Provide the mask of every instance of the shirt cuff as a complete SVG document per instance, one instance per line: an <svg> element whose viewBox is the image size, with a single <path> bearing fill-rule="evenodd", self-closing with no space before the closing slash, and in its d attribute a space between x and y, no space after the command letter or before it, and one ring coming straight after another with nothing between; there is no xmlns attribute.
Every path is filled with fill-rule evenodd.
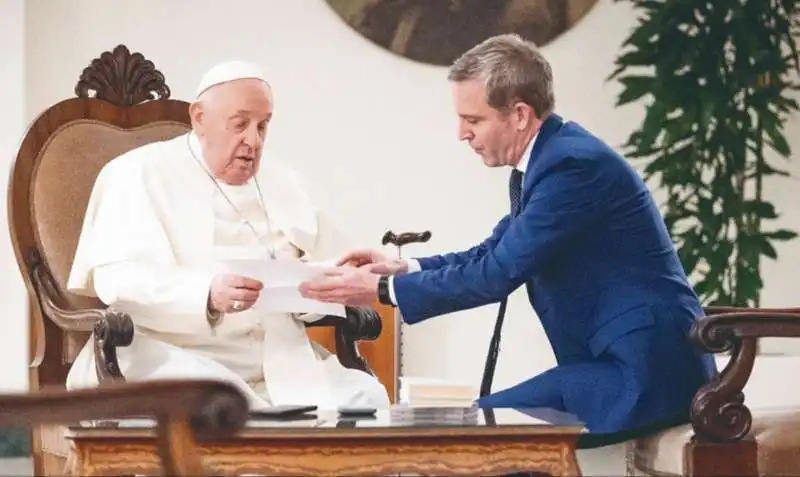
<svg viewBox="0 0 800 477"><path fill-rule="evenodd" d="M405 259L407 266L407 272L412 273L421 271L421 267L419 261L415 259ZM393 284L394 276L388 276L388 286L389 296L391 303L395 306L397 306L397 301Z"/></svg>
<svg viewBox="0 0 800 477"><path fill-rule="evenodd" d="M389 297L392 304L392 305L397 306L397 302L395 294L393 282L394 276L389 276L388 279L388 285Z"/></svg>
<svg viewBox="0 0 800 477"><path fill-rule="evenodd" d="M406 259L407 266L408 270L408 273L418 272L421 271L421 266L418 260L414 259Z"/></svg>

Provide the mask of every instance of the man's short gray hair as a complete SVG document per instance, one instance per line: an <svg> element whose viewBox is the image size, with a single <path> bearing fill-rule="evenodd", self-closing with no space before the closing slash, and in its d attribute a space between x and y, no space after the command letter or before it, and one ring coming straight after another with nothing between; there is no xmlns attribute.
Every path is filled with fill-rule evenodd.
<svg viewBox="0 0 800 477"><path fill-rule="evenodd" d="M553 88L553 78L551 66L533 43L525 40L516 34L505 34L491 37L462 54L449 68L448 79L455 82L477 79L482 79L485 84L488 105L501 111L518 101L530 105L540 119L553 111L555 102Z"/></svg>

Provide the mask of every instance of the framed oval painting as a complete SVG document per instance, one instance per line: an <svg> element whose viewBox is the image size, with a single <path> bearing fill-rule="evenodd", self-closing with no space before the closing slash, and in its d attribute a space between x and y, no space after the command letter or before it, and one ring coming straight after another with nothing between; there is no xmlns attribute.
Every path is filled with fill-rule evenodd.
<svg viewBox="0 0 800 477"><path fill-rule="evenodd" d="M369 40L394 53L418 62L445 66L451 64L459 55L488 37L503 33L516 33L540 46L544 46L575 25L599 0L325 0L345 22Z"/></svg>

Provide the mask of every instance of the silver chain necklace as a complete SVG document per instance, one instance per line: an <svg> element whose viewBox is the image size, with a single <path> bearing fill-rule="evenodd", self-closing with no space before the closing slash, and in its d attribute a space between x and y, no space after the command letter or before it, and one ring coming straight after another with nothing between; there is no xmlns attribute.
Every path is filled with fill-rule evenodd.
<svg viewBox="0 0 800 477"><path fill-rule="evenodd" d="M257 241L266 248L271 259L276 259L276 252L274 244L267 245L262 240L255 227L246 218L239 208L235 205L222 188L215 177L211 173L199 157L195 154L190 141L190 135L187 133L187 145L191 154L198 164L214 184L217 189L229 204L234 211L238 214L242 222L244 222L253 233ZM265 218L267 227L267 236L272 236L272 230L271 223L261 189L257 179L254 174L253 178Z"/></svg>

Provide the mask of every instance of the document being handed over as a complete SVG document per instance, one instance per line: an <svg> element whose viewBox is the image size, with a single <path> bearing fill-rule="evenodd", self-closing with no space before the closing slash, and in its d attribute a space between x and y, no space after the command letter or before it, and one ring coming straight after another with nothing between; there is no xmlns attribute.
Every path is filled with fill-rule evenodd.
<svg viewBox="0 0 800 477"><path fill-rule="evenodd" d="M345 308L342 304L326 303L306 298L301 295L298 288L301 283L307 280L315 278L324 273L324 269L333 268L334 264L330 262L304 262L299 260L283 259L272 260L258 259L237 259L225 259L223 264L229 273L245 276L258 280L263 283L263 288L253 308L269 312L292 313L313 313L346 317Z"/></svg>

